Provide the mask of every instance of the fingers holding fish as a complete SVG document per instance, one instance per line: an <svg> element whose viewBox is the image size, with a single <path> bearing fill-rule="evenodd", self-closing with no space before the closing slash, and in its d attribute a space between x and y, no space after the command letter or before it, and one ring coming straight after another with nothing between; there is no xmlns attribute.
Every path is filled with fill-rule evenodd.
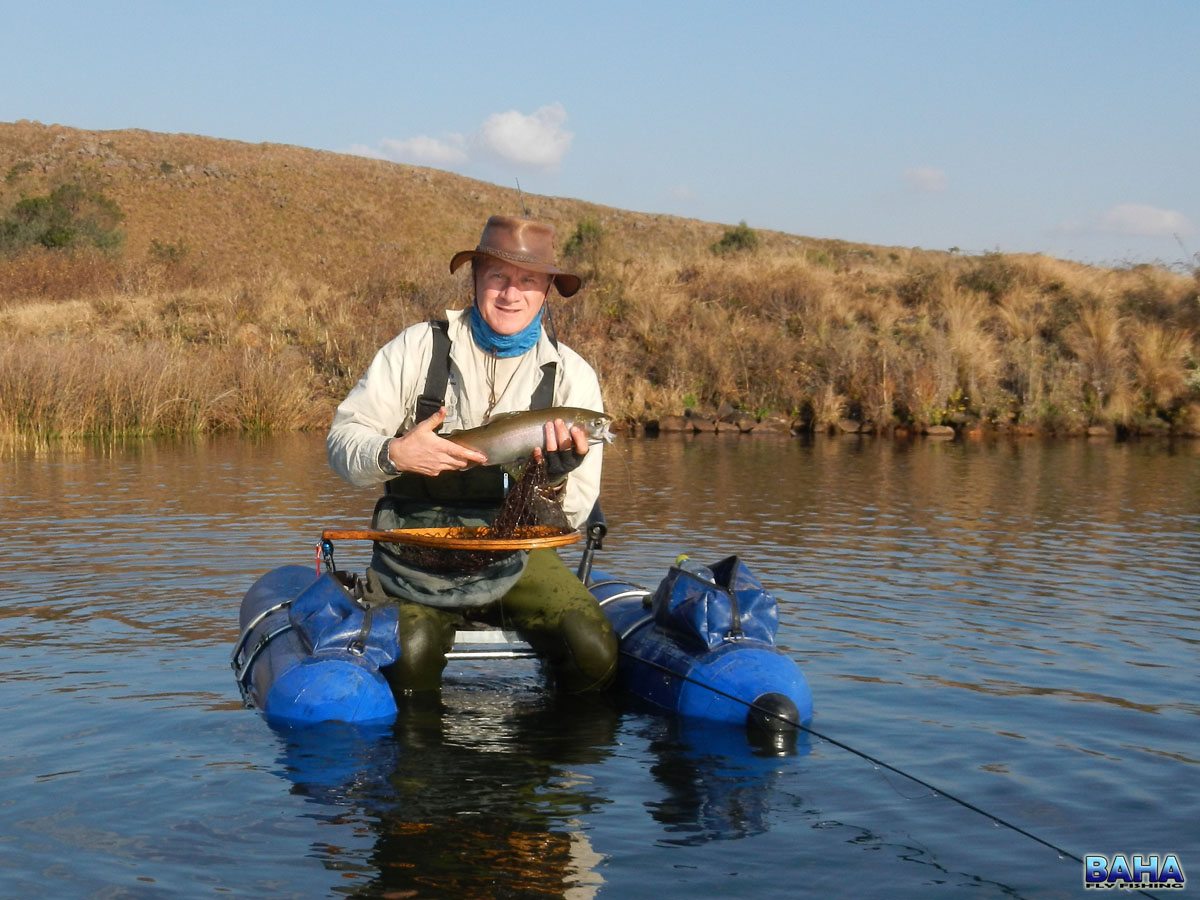
<svg viewBox="0 0 1200 900"><path fill-rule="evenodd" d="M486 424L469 430L453 432L446 436L451 441L480 450L486 454L491 464L517 463L527 461L532 453L543 459L546 451L561 452L567 450L580 456L587 452L588 444L609 442L613 438L608 426L612 419L602 412L570 407L554 407L547 410L533 410L499 414Z"/></svg>
<svg viewBox="0 0 1200 900"><path fill-rule="evenodd" d="M446 411L444 407L439 412L420 423L404 435L393 440L389 447L389 455L399 471L434 476L446 471L463 469L469 466L487 464L487 456L480 450L448 440L436 434L435 430L445 418Z"/></svg>
<svg viewBox="0 0 1200 900"><path fill-rule="evenodd" d="M434 476L446 471L464 469L470 466L487 464L487 457L479 451L459 445L432 434L421 436L414 432L396 440L393 444L401 444L401 452L392 451L391 455L399 470Z"/></svg>
<svg viewBox="0 0 1200 900"><path fill-rule="evenodd" d="M561 483L568 474L579 466L588 450L588 437L586 431L578 425L573 425L569 428L561 418L544 424L544 435L545 449L535 448L533 453L535 462L545 459L547 480L551 485Z"/></svg>
<svg viewBox="0 0 1200 900"><path fill-rule="evenodd" d="M562 418L550 422L546 422L543 427L544 441L544 449L548 452L567 451L573 448L575 452L581 455L586 453L588 449L588 434L582 426L575 424L568 425Z"/></svg>

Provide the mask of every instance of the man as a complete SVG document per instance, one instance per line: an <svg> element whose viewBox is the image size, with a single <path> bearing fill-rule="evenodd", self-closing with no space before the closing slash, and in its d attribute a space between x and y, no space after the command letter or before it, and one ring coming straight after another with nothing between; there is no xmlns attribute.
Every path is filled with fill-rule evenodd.
<svg viewBox="0 0 1200 900"><path fill-rule="evenodd" d="M456 253L449 264L451 273L471 261L475 304L468 310L447 311L447 321L414 324L384 346L336 412L326 443L331 468L354 486L385 484L385 494L376 505L373 528L490 525L508 489L508 476L481 453L447 440L438 433L481 426L496 414L564 405L602 411L602 399L596 373L579 355L547 334L541 323L550 288L569 298L582 282L554 262L552 228L528 219L494 216L487 221L477 248ZM616 669L617 641L597 603L551 549L505 555L470 573L452 572L424 562L399 545L376 543L368 576L369 591L394 597L400 608L401 657L385 671L394 688L403 693L437 689L455 631L466 621L480 621L515 629L551 664L558 689L574 693L605 688ZM539 452L569 521L577 528L585 521L600 492L601 447L590 448L584 431L558 420L544 428L544 446Z"/></svg>

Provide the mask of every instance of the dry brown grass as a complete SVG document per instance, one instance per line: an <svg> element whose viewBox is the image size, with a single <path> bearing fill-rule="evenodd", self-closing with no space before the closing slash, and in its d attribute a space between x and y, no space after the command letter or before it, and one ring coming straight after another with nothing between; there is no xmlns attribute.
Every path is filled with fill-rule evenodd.
<svg viewBox="0 0 1200 900"><path fill-rule="evenodd" d="M1088 402L1095 410L1097 415L1104 415L1110 401L1117 397L1121 411L1125 411L1127 350L1122 335L1124 320L1111 305L1096 302L1082 309L1077 320L1066 329L1064 336L1067 349L1077 358Z"/></svg>
<svg viewBox="0 0 1200 900"><path fill-rule="evenodd" d="M1178 397L1186 396L1189 355L1194 348L1193 336L1186 331L1170 329L1155 322L1139 322L1132 325L1130 339L1133 380L1149 409L1166 408Z"/></svg>
<svg viewBox="0 0 1200 900"><path fill-rule="evenodd" d="M325 416L314 416L311 374L294 354L268 355L243 351L234 353L155 342L117 348L102 342L79 343L39 340L20 346L0 344L0 434L29 434L49 438L77 435L141 435L195 433L220 430L267 431L311 428L325 423Z"/></svg>
<svg viewBox="0 0 1200 900"><path fill-rule="evenodd" d="M453 251L473 245L486 215L519 210L516 192L441 172L295 148L136 132L95 133L21 123L0 126L1 212L17 199L77 179L104 191L124 209L127 235L121 257L37 250L0 261L0 431L53 435L321 428L378 347L406 325L467 302L466 276L450 277L445 266ZM610 410L631 421L728 403L753 413L780 412L825 429L850 416L870 428L979 421L1072 432L1095 422L1145 430L1200 428L1200 280L1152 266L1112 271L1034 255L961 255L760 233L757 251L716 256L708 249L726 230L718 224L626 212L564 199L525 195L531 213L558 226L561 244L584 219L598 224L598 237L572 261L588 285L575 299L552 301L558 335L596 365Z"/></svg>

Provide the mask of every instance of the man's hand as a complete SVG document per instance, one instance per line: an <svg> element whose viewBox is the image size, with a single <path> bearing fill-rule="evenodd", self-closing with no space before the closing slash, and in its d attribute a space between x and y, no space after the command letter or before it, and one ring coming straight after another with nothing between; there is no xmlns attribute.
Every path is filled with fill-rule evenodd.
<svg viewBox="0 0 1200 900"><path fill-rule="evenodd" d="M388 452L392 461L399 471L435 476L445 471L463 469L472 464L486 464L487 458L483 453L442 438L434 432L445 420L447 410L443 406L439 411L415 426L411 431L391 441Z"/></svg>
<svg viewBox="0 0 1200 900"><path fill-rule="evenodd" d="M559 419L544 425L544 449L536 448L533 453L535 464L545 458L547 469L547 482L554 486L564 481L569 473L581 464L589 448L586 432L578 425L570 427L569 431L563 419Z"/></svg>

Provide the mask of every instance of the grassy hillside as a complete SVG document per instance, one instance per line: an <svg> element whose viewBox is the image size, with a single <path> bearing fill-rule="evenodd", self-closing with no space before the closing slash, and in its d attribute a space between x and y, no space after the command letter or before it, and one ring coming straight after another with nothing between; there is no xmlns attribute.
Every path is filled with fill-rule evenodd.
<svg viewBox="0 0 1200 900"><path fill-rule="evenodd" d="M446 271L451 253L474 244L486 215L521 210L517 192L439 171L293 147L134 131L96 132L21 122L0 127L0 432L41 435L321 427L378 346L407 324L468 301L467 280ZM1151 267L1109 271L1037 256L958 254L825 241L603 207L569 199L525 195L530 214L552 223L587 287L573 300L552 300L559 335L597 365L610 410L634 423L684 411L733 407L752 419L773 413L811 428L858 427L881 431L942 425L1080 433L1089 427L1121 432L1200 433L1200 305L1197 276Z"/></svg>
<svg viewBox="0 0 1200 900"><path fill-rule="evenodd" d="M285 271L293 278L313 277L340 289L360 285L366 271L400 278L404 271L422 271L434 261L441 272L453 251L476 244L483 220L493 212L520 213L518 192L436 170L275 144L248 144L189 135L167 135L134 130L96 132L23 122L0 125L0 205L69 181L100 189L125 212L124 258L133 263L151 258L153 247L185 244L190 264L203 267L206 282ZM556 225L565 236L584 216L600 217L629 250L705 247L723 234L720 226L668 217L630 213L566 199L524 195L530 214Z"/></svg>

